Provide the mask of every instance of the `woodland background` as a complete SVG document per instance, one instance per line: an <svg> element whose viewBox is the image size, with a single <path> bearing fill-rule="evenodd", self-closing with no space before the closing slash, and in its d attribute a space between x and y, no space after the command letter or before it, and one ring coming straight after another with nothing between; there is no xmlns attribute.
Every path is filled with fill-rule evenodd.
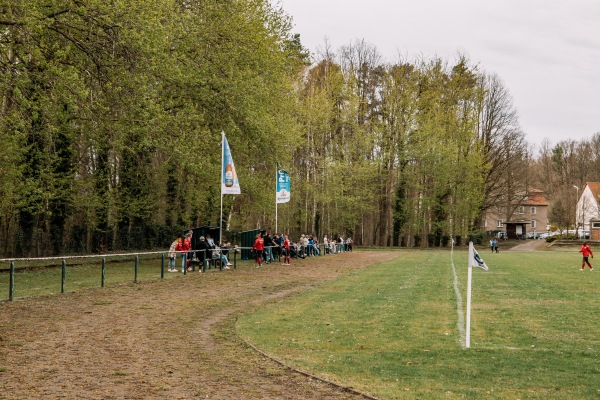
<svg viewBox="0 0 600 400"><path fill-rule="evenodd" d="M292 29L290 17L281 9L265 0L0 0L0 256L36 256L167 247L184 228L204 225L219 226L220 202L221 131L227 135L243 194L224 196L223 227L231 233L258 228L275 229L275 166L278 161L292 176L292 202L278 206L278 228L294 238L302 234L352 236L357 245L402 246L444 246L452 236L459 240L476 233L482 213L490 207L512 205L531 188L542 189L551 202L551 218L574 222L576 195L573 186L600 179L600 133L588 140L532 145L526 142L509 91L500 78L460 53L451 62L442 58L384 61L375 46L358 39L334 51L325 42L322 54L310 55Z"/></svg>

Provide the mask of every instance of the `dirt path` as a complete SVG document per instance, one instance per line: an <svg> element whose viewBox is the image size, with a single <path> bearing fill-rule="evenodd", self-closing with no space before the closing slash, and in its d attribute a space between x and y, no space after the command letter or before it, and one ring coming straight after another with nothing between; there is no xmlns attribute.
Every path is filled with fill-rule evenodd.
<svg viewBox="0 0 600 400"><path fill-rule="evenodd" d="M250 348L237 336L233 327L236 315L297 292L303 291L356 269L394 258L397 252L356 252L297 261L292 267L274 265L258 270L249 265L233 271L194 273L172 279L19 300L0 303L0 399L253 399L358 399L363 397L294 372L266 358Z"/></svg>
<svg viewBox="0 0 600 400"><path fill-rule="evenodd" d="M524 240L523 243L512 247L506 250L508 251L539 251L543 250L547 247L548 243L544 240L531 239L529 240Z"/></svg>

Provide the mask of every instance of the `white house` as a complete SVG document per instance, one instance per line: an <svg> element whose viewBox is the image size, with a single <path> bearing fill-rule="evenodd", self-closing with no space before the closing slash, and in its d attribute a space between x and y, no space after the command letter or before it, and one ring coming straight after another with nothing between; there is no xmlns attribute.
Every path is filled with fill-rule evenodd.
<svg viewBox="0 0 600 400"><path fill-rule="evenodd" d="M596 228L600 227L600 213L599 209L600 193L600 182L588 182L582 192L577 204L576 211L576 220L577 226L584 230L591 230L592 226L590 224L595 221L599 226L595 226Z"/></svg>

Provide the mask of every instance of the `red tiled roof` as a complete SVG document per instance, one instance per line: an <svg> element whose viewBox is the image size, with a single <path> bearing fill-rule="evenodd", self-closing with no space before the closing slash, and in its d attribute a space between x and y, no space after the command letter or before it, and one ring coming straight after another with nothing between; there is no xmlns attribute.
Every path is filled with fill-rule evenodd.
<svg viewBox="0 0 600 400"><path fill-rule="evenodd" d="M546 206L550 205L549 204L548 200L544 197L543 191L536 189L531 189L528 193L528 194L527 198L521 203L524 205ZM599 184L598 183L600 189L600 182Z"/></svg>
<svg viewBox="0 0 600 400"><path fill-rule="evenodd" d="M592 193L594 199L598 199L599 198L598 196L600 192L600 182L587 182L587 185L590 189Z"/></svg>

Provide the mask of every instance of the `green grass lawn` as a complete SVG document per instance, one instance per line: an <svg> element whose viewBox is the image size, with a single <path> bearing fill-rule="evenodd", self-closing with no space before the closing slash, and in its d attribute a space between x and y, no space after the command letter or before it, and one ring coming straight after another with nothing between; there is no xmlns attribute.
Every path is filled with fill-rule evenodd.
<svg viewBox="0 0 600 400"><path fill-rule="evenodd" d="M317 289L273 304L238 320L237 327L241 335L268 353L303 370L370 393L384 399L490 398L507 399L579 399L600 397L600 329L599 290L600 270L579 272L580 258L578 252L505 252L491 254L482 249L480 253L490 268L489 273L475 268L473 275L471 334L471 349L464 349L464 338L458 325L457 298L454 287L454 275L449 251L401 251L396 261L375 266L323 285ZM455 252L454 260L464 312L466 304L467 252Z"/></svg>

